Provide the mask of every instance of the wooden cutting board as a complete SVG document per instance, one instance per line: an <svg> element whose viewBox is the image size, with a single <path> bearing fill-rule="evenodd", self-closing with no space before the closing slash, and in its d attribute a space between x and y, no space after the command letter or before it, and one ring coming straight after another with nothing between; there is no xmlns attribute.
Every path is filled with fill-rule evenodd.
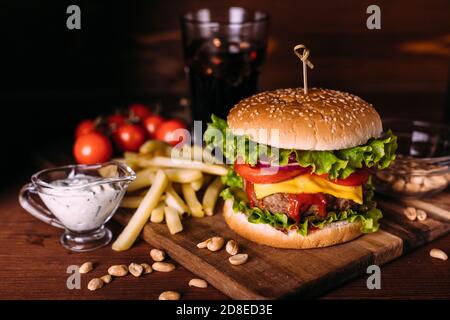
<svg viewBox="0 0 450 320"><path fill-rule="evenodd" d="M274 299L296 295L307 297L316 296L353 278L366 272L368 266L373 264L382 265L413 249L449 232L450 228L450 193L446 192L438 196L424 200L415 200L414 206L428 207L429 218L423 222L407 220L402 213L403 209L410 204L387 198L379 198L378 202L384 213L381 230L377 233L364 235L348 243L326 248L302 250L278 249L256 244L241 237L228 228L220 212L220 204L216 215L201 219L189 219L184 222L184 232L171 236L164 224L147 223L141 236L151 245L166 250L171 257L192 272L205 279L212 285L230 297L236 299ZM229 256L225 250L214 252L196 247L197 243L217 234L227 239L234 239L240 244L241 252L249 255L248 263L238 266L233 266L228 261ZM130 211L122 210L115 215L115 219L125 225L131 215Z"/></svg>

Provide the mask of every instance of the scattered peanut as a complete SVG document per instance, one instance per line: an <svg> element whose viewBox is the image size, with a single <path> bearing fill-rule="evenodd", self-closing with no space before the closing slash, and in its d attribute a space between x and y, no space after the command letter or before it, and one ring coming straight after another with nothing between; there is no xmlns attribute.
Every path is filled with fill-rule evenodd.
<svg viewBox="0 0 450 320"><path fill-rule="evenodd" d="M407 218L412 221L416 220L417 216L417 212L416 208L412 207L408 207L404 209L404 213Z"/></svg>
<svg viewBox="0 0 450 320"><path fill-rule="evenodd" d="M93 270L93 263L89 261L90 262L86 262L81 265L79 269L79 273L84 274L85 274Z"/></svg>
<svg viewBox="0 0 450 320"><path fill-rule="evenodd" d="M194 287L202 288L206 288L208 285L208 284L205 280L197 278L194 278L189 281L189 286Z"/></svg>
<svg viewBox="0 0 450 320"><path fill-rule="evenodd" d="M139 264L135 263L131 263L128 267L129 272L134 276L136 277L140 277L142 275L143 271L143 266Z"/></svg>
<svg viewBox="0 0 450 320"><path fill-rule="evenodd" d="M164 260L165 258L165 252L163 250L157 249L153 249L150 251L150 255L153 260L157 262L160 262Z"/></svg>
<svg viewBox="0 0 450 320"><path fill-rule="evenodd" d="M143 268L143 274L148 274L153 272L153 270L151 266L149 264L145 263L141 263L141 265Z"/></svg>
<svg viewBox="0 0 450 320"><path fill-rule="evenodd" d="M94 291L103 287L104 283L100 278L94 278L90 280L88 284L88 288L90 291Z"/></svg>
<svg viewBox="0 0 450 320"><path fill-rule="evenodd" d="M170 272L174 270L175 268L175 266L174 265L170 263L160 262L155 262L154 264L153 262L152 268L157 271L162 272Z"/></svg>
<svg viewBox="0 0 450 320"><path fill-rule="evenodd" d="M427 219L427 213L423 210L420 209L416 211L417 213L417 218L419 221L423 221Z"/></svg>
<svg viewBox="0 0 450 320"><path fill-rule="evenodd" d="M180 293L173 291L164 291L166 292L162 292L159 297L159 300L180 300L181 296Z"/></svg>
<svg viewBox="0 0 450 320"><path fill-rule="evenodd" d="M432 250L431 248L430 255L431 257L439 259L444 260L444 261L448 259L448 258L447 254L443 251L439 249L435 248L433 248Z"/></svg>
<svg viewBox="0 0 450 320"><path fill-rule="evenodd" d="M224 243L224 239L221 237L219 237L215 236L217 237L212 237L210 241L207 244L207 248L211 251L216 252L214 251L218 251L223 247Z"/></svg>
<svg viewBox="0 0 450 320"><path fill-rule="evenodd" d="M226 245L226 251L231 255L236 255L238 253L239 249L238 243L234 240L229 240Z"/></svg>
<svg viewBox="0 0 450 320"><path fill-rule="evenodd" d="M103 282L107 284L111 282L112 280L112 276L108 274L109 275L105 275L100 278Z"/></svg>
<svg viewBox="0 0 450 320"><path fill-rule="evenodd" d="M210 238L206 240L197 244L197 247L201 249L206 248L207 248L208 243L211 241L211 238Z"/></svg>
<svg viewBox="0 0 450 320"><path fill-rule="evenodd" d="M126 276L128 273L128 269L126 265L112 265L108 270L108 274L118 277Z"/></svg>
<svg viewBox="0 0 450 320"><path fill-rule="evenodd" d="M240 265L245 263L248 259L248 254L237 254L230 257L229 258L229 262L233 265Z"/></svg>

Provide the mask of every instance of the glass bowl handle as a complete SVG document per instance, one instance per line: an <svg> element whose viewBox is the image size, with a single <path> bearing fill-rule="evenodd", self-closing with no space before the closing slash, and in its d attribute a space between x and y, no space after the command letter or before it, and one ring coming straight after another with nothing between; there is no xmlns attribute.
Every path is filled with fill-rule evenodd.
<svg viewBox="0 0 450 320"><path fill-rule="evenodd" d="M59 220L57 220L55 216L46 208L39 204L33 199L31 194L37 194L36 187L31 183L27 183L29 184L24 185L20 191L19 196L19 202L23 209L24 209L29 213L38 219L46 223L59 228L64 229L64 227Z"/></svg>

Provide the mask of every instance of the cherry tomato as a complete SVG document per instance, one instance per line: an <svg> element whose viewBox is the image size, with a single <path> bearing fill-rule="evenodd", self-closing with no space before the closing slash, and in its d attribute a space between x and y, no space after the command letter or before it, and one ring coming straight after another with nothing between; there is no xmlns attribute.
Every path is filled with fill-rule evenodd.
<svg viewBox="0 0 450 320"><path fill-rule="evenodd" d="M75 137L77 138L85 134L86 134L97 131L96 130L96 123L94 120L90 119L85 119L78 124L75 133Z"/></svg>
<svg viewBox="0 0 450 320"><path fill-rule="evenodd" d="M153 116L146 117L143 123L145 128L146 128L148 135L149 133L150 138L155 138L155 134L157 129L160 124L164 122L164 118L158 115L153 115Z"/></svg>
<svg viewBox="0 0 450 320"><path fill-rule="evenodd" d="M122 115L118 114L114 114L109 116L108 115L107 122L109 127L112 132L118 131L117 130L118 128L124 124L125 124L125 117Z"/></svg>
<svg viewBox="0 0 450 320"><path fill-rule="evenodd" d="M268 168L254 167L250 165L246 164L242 164L234 163L234 170L242 177L246 180L253 183L266 184L270 184L288 180L300 175L305 174L310 172L310 168L304 168L284 170L271 170Z"/></svg>
<svg viewBox="0 0 450 320"><path fill-rule="evenodd" d="M125 124L118 128L118 129L114 135L116 141L120 149L124 151L138 151L140 147L146 140L146 135L144 129L138 125L132 124Z"/></svg>
<svg viewBox="0 0 450 320"><path fill-rule="evenodd" d="M92 132L83 135L76 139L73 150L74 155L78 163L85 164L92 164L105 162L111 159L112 153L112 147L111 143L108 138L104 135L100 133L96 132Z"/></svg>
<svg viewBox="0 0 450 320"><path fill-rule="evenodd" d="M362 185L368 181L370 175L370 171L366 169L361 169L353 173L348 177L344 179L328 180L336 184L346 186L358 186ZM325 179L328 179L328 174L323 174L319 176Z"/></svg>
<svg viewBox="0 0 450 320"><path fill-rule="evenodd" d="M128 109L130 118L135 119L137 119L139 121L143 121L143 120L151 115L151 112L149 108L142 104L136 103L131 105L130 105Z"/></svg>
<svg viewBox="0 0 450 320"><path fill-rule="evenodd" d="M160 124L157 129L155 135L156 139L163 141L175 146L177 144L186 142L189 138L189 133L186 129L186 125L182 122L178 120L172 119L174 120L169 120Z"/></svg>

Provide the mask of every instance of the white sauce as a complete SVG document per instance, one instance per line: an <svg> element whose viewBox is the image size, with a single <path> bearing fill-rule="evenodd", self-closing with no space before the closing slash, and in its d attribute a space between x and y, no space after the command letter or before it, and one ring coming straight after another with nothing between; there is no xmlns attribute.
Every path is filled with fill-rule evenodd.
<svg viewBox="0 0 450 320"><path fill-rule="evenodd" d="M100 181L104 178L90 176L81 174L77 174L64 179L53 181L51 184L54 188L47 188L38 194L48 208L61 222L67 229L74 231L81 232L96 229L103 225L116 209L124 194L125 190L112 184L106 183L95 185L89 185L84 188L71 189L67 187L82 186L95 181Z"/></svg>

